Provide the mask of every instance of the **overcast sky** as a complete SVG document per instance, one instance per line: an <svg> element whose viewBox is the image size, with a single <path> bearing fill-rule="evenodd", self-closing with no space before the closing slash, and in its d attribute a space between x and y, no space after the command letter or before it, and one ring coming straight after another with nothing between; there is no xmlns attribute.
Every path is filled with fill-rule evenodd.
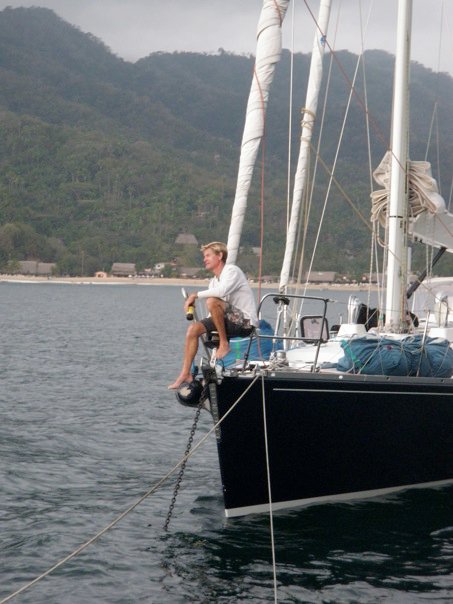
<svg viewBox="0 0 453 604"><path fill-rule="evenodd" d="M255 53L255 33L262 0L31 0L0 0L0 11L7 6L40 6L51 8L63 19L100 39L117 55L129 61L134 61L157 51L170 51L217 52L219 48L236 53ZM362 22L366 23L370 14L370 24L364 35L364 48L381 48L395 54L394 29L396 14L396 0L333 0L329 42L337 48L360 52L359 4L361 5ZM448 71L453 76L453 0L414 0L413 59L437 71ZM319 0L296 0L295 7L297 38L295 51L310 52L314 29L305 7L307 3L316 16ZM291 2L286 21L284 47L291 48ZM334 39L338 21L338 31L347 31Z"/></svg>

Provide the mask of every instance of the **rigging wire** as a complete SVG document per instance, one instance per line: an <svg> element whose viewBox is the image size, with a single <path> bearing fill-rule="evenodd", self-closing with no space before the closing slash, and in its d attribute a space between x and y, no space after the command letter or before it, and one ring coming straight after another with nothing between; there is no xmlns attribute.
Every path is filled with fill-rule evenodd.
<svg viewBox="0 0 453 604"><path fill-rule="evenodd" d="M266 106L261 85L257 77L260 96L263 128L263 132L261 142L261 173L260 196L260 247L258 271L258 290L257 294L259 300L261 297L262 274L263 260L264 230L264 210L265 188L265 170L266 148Z"/></svg>
<svg viewBox="0 0 453 604"><path fill-rule="evenodd" d="M159 481L105 527L88 540L75 549L74 551L65 557L34 579L6 597L0 600L0 604L5 604L14 598L27 590L78 555L89 546L93 544L102 536L114 527L144 501L158 490L201 446L210 436L218 428L234 409L256 382L259 378L258 373L243 392L219 421L215 423L211 429L205 434L189 452L181 458L173 468L162 477Z"/></svg>
<svg viewBox="0 0 453 604"><path fill-rule="evenodd" d="M338 57L336 52L327 39L326 39L325 43L329 50L333 59L337 65L339 70L348 86L350 92L364 112L367 111L363 100L355 88L351 79L348 75L341 61ZM386 146L387 144L387 138L383 133L378 123L373 118L372 114L369 115L370 123L376 135ZM310 14L316 23L316 20L312 11L305 0L305 4ZM371 15L371 9L369 14Z"/></svg>
<svg viewBox="0 0 453 604"><path fill-rule="evenodd" d="M370 5L366 27L364 29L363 24L362 5L359 3L360 36L361 44L362 65L363 91L366 110L365 116L367 143L368 164L369 172L369 187L372 192L374 188L373 173L373 164L371 142L371 136L369 118L368 87L367 84L367 74L365 56L365 42L364 33L367 29L371 15L372 5ZM367 295L367 308L371 307L371 288L373 281L373 269L375 265L377 280L379 283L379 275L384 272L380 270L378 257L377 240L378 235L376 223L373 223L373 229L370 244L370 258L368 282L369 284ZM379 301L378 308L381 308L379 296L378 297Z"/></svg>
<svg viewBox="0 0 453 604"><path fill-rule="evenodd" d="M437 76L437 88L436 99L434 103L426 144L424 160L428 162L430 149L433 137L435 141L436 165L437 180L439 191L441 194L440 173L440 159L439 155L440 151L439 141L438 118L438 113L439 105L438 101L439 89L439 79ZM426 276L428 280L432 277L432 268L433 246L427 245L425 247L425 264ZM439 55L438 57L438 65L439 63ZM434 135L434 130L436 134Z"/></svg>
<svg viewBox="0 0 453 604"><path fill-rule="evenodd" d="M289 96L288 119L288 144L287 181L287 189L286 212L286 233L288 233L290 218L291 194L291 175L292 153L292 140L293 118L293 107L294 85L294 67L295 37L294 33L295 27L295 2L292 2L291 36L290 67Z"/></svg>
<svg viewBox="0 0 453 604"><path fill-rule="evenodd" d="M335 172L344 135L347 120L352 101L358 72L361 61L361 57L359 57L356 66L347 103L343 120L338 144L336 149L328 185L321 213L321 216L315 239L312 255L309 265L309 272L312 271L315 255L319 242L323 223L332 186L333 176Z"/></svg>
<svg viewBox="0 0 453 604"><path fill-rule="evenodd" d="M290 223L283 262L280 277L280 289L282 293L287 291L291 265L294 261L294 249L297 237L304 192L306 188L308 157L314 122L316 117L320 86L322 79L322 66L325 49L325 40L330 12L330 0L321 0L319 8L319 23L313 41L308 83L306 93L306 107L303 114L303 124L298 158L294 181Z"/></svg>
<svg viewBox="0 0 453 604"><path fill-rule="evenodd" d="M277 595L276 555L275 552L275 543L274 532L273 517L272 496L271 481L269 455L269 447L267 429L266 403L265 390L264 373L261 375L262 393L263 421L265 449L266 463L267 481L269 504L269 511L270 529L271 539L272 561L274 592L274 600L276 604L278 600Z"/></svg>
<svg viewBox="0 0 453 604"><path fill-rule="evenodd" d="M305 250L310 216L314 194L320 146L323 139L324 127L324 120L326 112L328 93L330 87L332 71L332 53L330 59L326 87L321 115L317 147L315 153L315 160L313 168L313 172L310 177L310 166L307 166L307 184L305 188L303 204L301 206L301 214L303 211L303 218L299 222L299 226L293 258L292 280L294 284L294 292L301 286L302 276L305 259ZM298 322L296 321L297 311L295 307L291 311L292 322L296 327L296 333L298 328ZM337 32L338 34L338 11L337 20L333 41L329 48L335 47ZM320 30L319 24L315 18L313 13L309 11L310 16L314 21L316 27ZM295 277L296 269L296 259L299 258L297 269L297 277ZM307 282L305 285L305 291L308 284L308 279L309 275L307 271ZM302 116L306 110L302 109ZM308 8L306 1L305 4Z"/></svg>
<svg viewBox="0 0 453 604"><path fill-rule="evenodd" d="M445 2L442 0L440 8L439 21L439 31L437 51L435 98L432 111L425 151L424 160L429 162L430 156L430 149L433 148L432 155L435 159L435 166L432 167L440 196L442 194L441 167L440 133L439 126L439 116L441 105L439 99L441 99L441 68L442 48L444 40L445 8ZM432 269L432 263L434 255L434 250L433 246L425 245L425 266L426 276L428 280L433 276ZM445 204L447 211L450 211L450 206L453 187L453 179L452 177L448 200ZM425 290L429 290L430 286L426 283L421 283Z"/></svg>
<svg viewBox="0 0 453 604"><path fill-rule="evenodd" d="M369 221L366 219L342 189L333 176L344 130L344 125L332 171L328 170L330 180L325 200L320 223L311 259L307 273L307 279L305 285L305 289L308 287L309 275L313 267L314 256L319 242L320 231L325 213L326 206L332 183L334 182L348 201L364 224L370 229ZM370 117L368 109L368 104L367 95L365 94L364 100L360 98L355 88L355 83L357 76L357 71L360 63L359 59L353 81L350 81L341 65L340 70L348 82L350 87L350 96L348 104L349 109L353 95L357 97L366 117L369 162L370 176L370 181L372 181L370 130ZM304 252L307 230L307 222L302 227L302 220L299 231L295 257L299 257L298 275L296 282L296 287L301 283L303 267L305 253ZM326 169L326 165L322 160L320 154L320 147L322 136L322 131L326 110L327 91L326 93L321 123L321 133L318 139L314 172L315 174L318 164L318 160ZM314 187L315 179L313 174L310 190L309 201L304 205L307 221L310 214L314 191ZM335 44L325 41L331 53L331 60L329 72L328 82L329 84L332 72L333 59L340 64L334 51ZM363 32L364 30L361 11L360 16L362 47L363 53ZM339 11L337 14L337 21L334 40L336 39L336 34L338 27ZM315 17L305 1L308 10L316 24ZM370 7L366 28L370 19L371 9ZM364 86L366 92L366 79L364 76ZM345 119L349 110L347 109ZM302 251L299 250L302 245ZM294 265L293 276L294 280Z"/></svg>
<svg viewBox="0 0 453 604"><path fill-rule="evenodd" d="M300 255L297 278L297 283L300 284L302 280L302 275L305 258L305 245L307 236L309 219L313 202L318 164L322 162L320 152L321 144L323 140L324 128L326 114L333 69L333 48L335 48L339 24L339 18L341 11L341 1L340 8L337 13L337 19L332 44L328 47L331 53L330 57L329 68L326 85L326 89L320 123L320 127L317 146L315 153L315 159L312 177L311 178L311 186L307 195L307 203L304 220L304 231L302 239L302 251ZM307 276L304 288L304 295L307 290L310 271L307 271Z"/></svg>

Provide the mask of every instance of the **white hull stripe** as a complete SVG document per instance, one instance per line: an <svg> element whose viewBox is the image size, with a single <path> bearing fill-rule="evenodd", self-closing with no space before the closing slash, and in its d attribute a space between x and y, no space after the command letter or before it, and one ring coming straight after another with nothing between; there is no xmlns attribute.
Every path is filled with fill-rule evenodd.
<svg viewBox="0 0 453 604"><path fill-rule="evenodd" d="M355 389L354 390L344 389L339 390L335 389L294 388L273 388L273 391L278 392L302 392L325 393L332 393L365 394L369 395L373 393L376 394L382 394L386 395L390 394L395 395L411 395L409 396L418 395L441 396L453 396L453 392L430 392L424 391L414 392L413 390L407 391L395 391L372 389L363 390Z"/></svg>
<svg viewBox="0 0 453 604"><path fill-rule="evenodd" d="M362 499L390 494L391 493L416 488L425 488L438 487L453 484L453 479L446 480L410 485L406 485L372 490L309 498L304 499L272 503L271 507L269 503L264 504L235 508L225 509L225 517L233 517L256 513L269 512L272 507L272 511L292 508L303 507L316 504L329 503Z"/></svg>

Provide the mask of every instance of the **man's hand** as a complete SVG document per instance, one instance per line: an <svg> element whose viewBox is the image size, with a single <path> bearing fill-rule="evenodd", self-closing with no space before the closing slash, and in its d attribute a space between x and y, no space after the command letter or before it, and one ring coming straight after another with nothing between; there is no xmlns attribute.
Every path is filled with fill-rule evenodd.
<svg viewBox="0 0 453 604"><path fill-rule="evenodd" d="M189 306L193 306L195 305L195 301L197 297L197 294L195 293L191 293L186 299L184 305L184 309L186 313L187 311Z"/></svg>

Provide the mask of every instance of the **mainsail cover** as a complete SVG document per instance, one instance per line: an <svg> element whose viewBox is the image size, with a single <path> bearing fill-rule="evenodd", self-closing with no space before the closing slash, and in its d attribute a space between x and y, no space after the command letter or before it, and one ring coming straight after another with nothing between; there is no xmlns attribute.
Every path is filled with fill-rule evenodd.
<svg viewBox="0 0 453 604"><path fill-rule="evenodd" d="M247 199L259 147L264 132L265 116L268 100L270 86L272 82L276 64L280 60L282 47L282 39L281 28L290 0L264 0L257 31L257 42L255 66L252 83L247 106L246 117L243 135L235 196L227 245L228 249L228 264L236 262L247 203Z"/></svg>

